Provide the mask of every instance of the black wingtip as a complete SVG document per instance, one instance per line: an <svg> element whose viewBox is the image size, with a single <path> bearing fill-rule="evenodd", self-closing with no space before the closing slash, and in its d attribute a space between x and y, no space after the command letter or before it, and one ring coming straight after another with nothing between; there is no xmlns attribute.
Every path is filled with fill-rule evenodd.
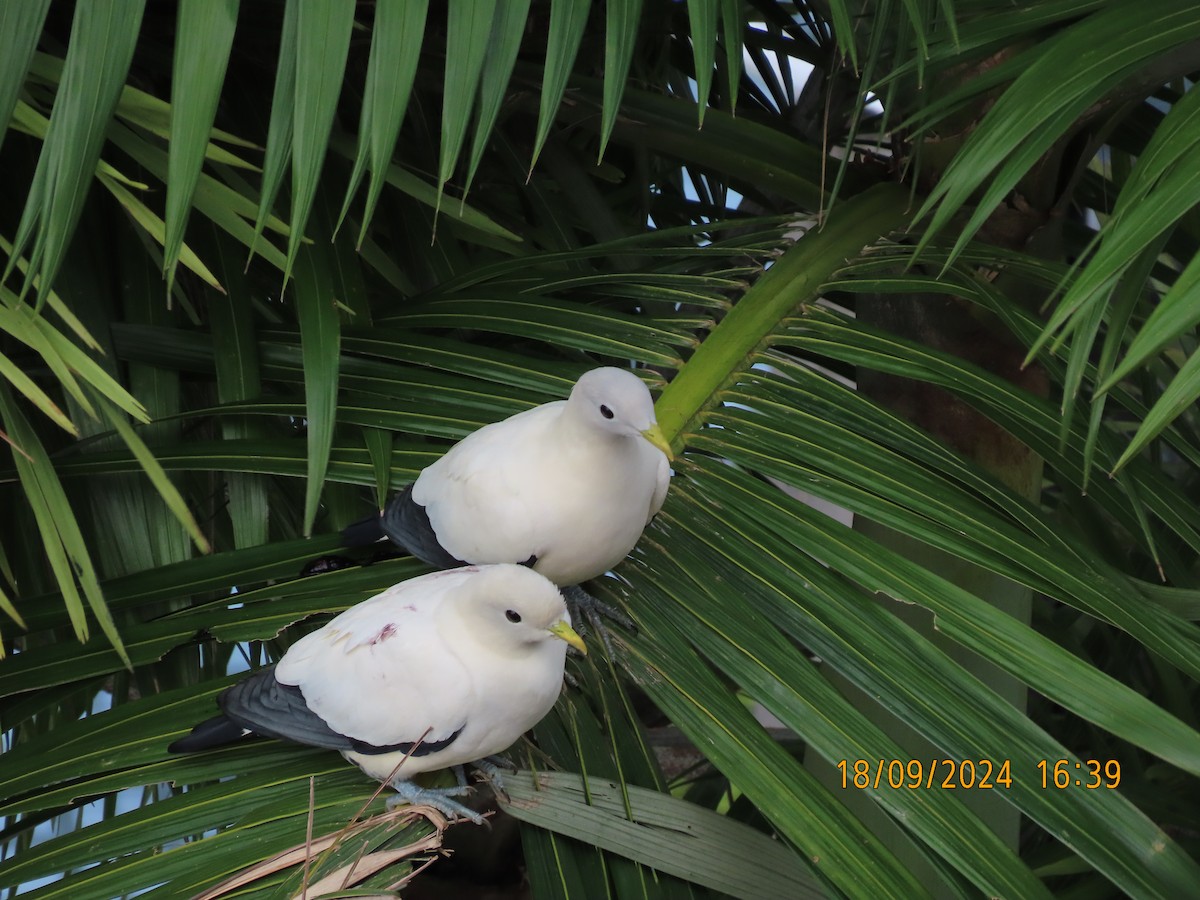
<svg viewBox="0 0 1200 900"><path fill-rule="evenodd" d="M381 540L386 536L380 515L376 514L353 523L341 530L341 546L348 548L357 548L369 546Z"/></svg>
<svg viewBox="0 0 1200 900"><path fill-rule="evenodd" d="M246 736L246 730L222 714L195 725L191 732L168 745L167 750L171 753L191 753L236 742Z"/></svg>

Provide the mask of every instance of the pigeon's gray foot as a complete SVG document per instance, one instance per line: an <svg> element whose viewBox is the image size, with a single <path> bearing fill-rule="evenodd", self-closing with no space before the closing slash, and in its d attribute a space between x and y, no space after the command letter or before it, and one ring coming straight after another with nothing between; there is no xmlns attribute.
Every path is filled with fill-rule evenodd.
<svg viewBox="0 0 1200 900"><path fill-rule="evenodd" d="M630 633L637 633L636 625L624 612L595 598L576 584L562 588L563 596L574 625L582 634L595 633L601 638L610 659L614 658L612 645L605 619L615 623Z"/></svg>
<svg viewBox="0 0 1200 900"><path fill-rule="evenodd" d="M484 824L484 816L451 798L469 793L472 789L464 784L448 788L423 788L408 780L396 779L390 785L397 793L386 801L389 810L404 804L430 806L438 810L451 819L461 818L469 820L476 824Z"/></svg>
<svg viewBox="0 0 1200 900"><path fill-rule="evenodd" d="M475 761L471 764L477 769L483 773L496 791L504 791L504 772L516 772L516 766L507 758L500 756L490 756Z"/></svg>

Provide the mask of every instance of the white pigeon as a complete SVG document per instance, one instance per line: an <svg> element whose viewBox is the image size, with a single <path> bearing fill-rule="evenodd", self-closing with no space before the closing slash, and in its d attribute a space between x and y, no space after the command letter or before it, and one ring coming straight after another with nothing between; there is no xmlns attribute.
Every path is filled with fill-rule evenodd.
<svg viewBox="0 0 1200 900"><path fill-rule="evenodd" d="M413 555L436 567L503 562L526 564L561 587L572 586L603 574L624 559L665 500L670 478L671 449L655 419L653 401L645 385L632 371L607 366L587 372L577 381L567 400L550 402L483 427L461 440L388 503L381 514L342 532L348 546L362 545L386 535Z"/></svg>
<svg viewBox="0 0 1200 900"><path fill-rule="evenodd" d="M374 779L390 783L404 801L430 804L446 813L481 821L481 816L449 798L469 788L426 789L408 780L421 773L473 762L492 772L487 758L506 749L550 712L561 690L567 644L586 652L555 585L527 567L505 564L439 571L402 582L344 612L291 646L278 663L225 690L217 699L223 714L201 724L169 747L172 752L192 752L258 734L336 750Z"/></svg>

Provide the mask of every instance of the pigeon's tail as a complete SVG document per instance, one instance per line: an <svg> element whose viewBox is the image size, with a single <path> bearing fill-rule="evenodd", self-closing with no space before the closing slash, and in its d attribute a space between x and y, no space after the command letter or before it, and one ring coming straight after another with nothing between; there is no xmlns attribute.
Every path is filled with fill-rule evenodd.
<svg viewBox="0 0 1200 900"><path fill-rule="evenodd" d="M352 548L367 547L384 538L385 534L380 514L373 514L344 528L341 532L341 543L343 547Z"/></svg>
<svg viewBox="0 0 1200 900"><path fill-rule="evenodd" d="M171 743L167 748L170 753L191 753L236 742L240 740L248 734L247 730L222 714L218 715L195 726L189 734Z"/></svg>

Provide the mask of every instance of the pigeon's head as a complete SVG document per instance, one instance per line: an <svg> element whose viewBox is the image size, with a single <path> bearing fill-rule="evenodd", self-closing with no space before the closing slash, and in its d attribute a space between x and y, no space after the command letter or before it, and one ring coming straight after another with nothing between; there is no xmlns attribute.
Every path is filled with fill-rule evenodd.
<svg viewBox="0 0 1200 900"><path fill-rule="evenodd" d="M479 636L493 649L515 653L528 652L529 646L558 639L586 654L586 646L571 626L570 617L559 589L546 578L527 567L513 564L480 565L476 573L462 586L461 615L469 620Z"/></svg>
<svg viewBox="0 0 1200 900"><path fill-rule="evenodd" d="M644 383L629 370L612 367L602 367L587 372L578 380L569 397L569 403L578 409L584 420L590 426L605 433L629 437L642 436L670 459L674 458L670 446L656 420L653 401Z"/></svg>

